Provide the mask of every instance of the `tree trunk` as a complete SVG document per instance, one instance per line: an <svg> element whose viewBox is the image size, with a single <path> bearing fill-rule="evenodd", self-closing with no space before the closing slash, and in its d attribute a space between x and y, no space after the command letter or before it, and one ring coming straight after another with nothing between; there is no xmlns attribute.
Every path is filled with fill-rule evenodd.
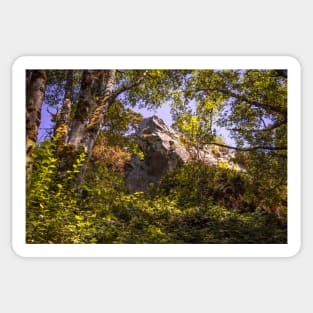
<svg viewBox="0 0 313 313"><path fill-rule="evenodd" d="M42 70L33 70L30 77L29 72L27 72L26 83L27 81L26 100L26 153L27 157L30 157L36 143L38 135L38 131L41 120L41 113L42 105L45 93L47 77L46 71Z"/></svg>
<svg viewBox="0 0 313 313"><path fill-rule="evenodd" d="M85 129L86 124L96 106L96 97L101 89L102 83L104 76L104 71L97 71L84 70L82 77L79 99L76 110L69 137L68 143L72 145L77 149L82 145Z"/></svg>
<svg viewBox="0 0 313 313"><path fill-rule="evenodd" d="M81 169L80 174L78 178L77 185L79 185L83 182L86 170L88 165L88 161L90 160L92 153L94 147L102 126L104 120L107 114L110 104L112 100L113 88L115 84L115 78L116 70L107 70L106 73L107 80L104 88L103 89L104 94L101 99L91 118L89 123L85 129L84 136L82 143L86 153L87 153L87 161Z"/></svg>
<svg viewBox="0 0 313 313"><path fill-rule="evenodd" d="M62 151L63 148L66 141L66 137L68 136L68 132L72 103L73 89L73 72L72 70L68 70L66 79L65 92L63 104L60 112L57 117L57 120L54 132L54 135L56 139L56 143L57 149L58 152Z"/></svg>
<svg viewBox="0 0 313 313"><path fill-rule="evenodd" d="M92 117L89 124L87 126L85 132L83 143L84 148L88 155L89 159L91 155L104 120L107 114L112 98L113 88L115 84L115 80L116 70L107 70L107 78L103 96L101 99L99 104L93 113Z"/></svg>

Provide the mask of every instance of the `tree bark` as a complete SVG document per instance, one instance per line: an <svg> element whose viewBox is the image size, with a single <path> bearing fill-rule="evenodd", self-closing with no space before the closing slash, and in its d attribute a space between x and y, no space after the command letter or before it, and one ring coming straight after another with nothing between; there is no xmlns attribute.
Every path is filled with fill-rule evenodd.
<svg viewBox="0 0 313 313"><path fill-rule="evenodd" d="M77 149L83 144L83 139L85 131L85 127L87 122L90 117L96 106L96 96L99 95L104 77L104 71L97 70L93 71L88 70L84 70L82 77L79 99L76 110L69 137L68 143L72 145Z"/></svg>
<svg viewBox="0 0 313 313"><path fill-rule="evenodd" d="M93 113L92 117L89 124L87 125L83 142L83 145L88 155L89 159L91 155L101 128L104 120L107 114L112 98L113 92L113 88L115 84L116 80L116 70L108 70L106 74L107 78L106 83L104 90L104 94L99 103L99 104Z"/></svg>
<svg viewBox="0 0 313 313"><path fill-rule="evenodd" d="M103 121L107 114L109 106L113 98L113 88L115 84L115 78L116 70L107 70L105 74L106 78L106 83L104 88L100 88L101 92L103 96L99 98L99 104L95 109L91 117L88 125L82 129L82 136L80 140L79 144L76 148L83 146L85 151L87 155L87 161L81 169L79 175L77 179L77 187L83 182L88 164L88 162L91 158L92 152L101 129Z"/></svg>
<svg viewBox="0 0 313 313"><path fill-rule="evenodd" d="M68 132L69 126L72 103L73 89L72 91L73 85L73 72L72 70L68 70L66 79L65 92L63 104L60 112L57 117L57 120L54 132L54 135L56 139L56 143L57 149L58 152L62 151L63 148L66 141L66 137L68 136Z"/></svg>
<svg viewBox="0 0 313 313"><path fill-rule="evenodd" d="M26 83L27 81L26 100L26 156L30 157L36 143L38 135L38 131L41 120L41 111L45 93L47 77L46 71L42 70L33 70L29 76L27 71Z"/></svg>

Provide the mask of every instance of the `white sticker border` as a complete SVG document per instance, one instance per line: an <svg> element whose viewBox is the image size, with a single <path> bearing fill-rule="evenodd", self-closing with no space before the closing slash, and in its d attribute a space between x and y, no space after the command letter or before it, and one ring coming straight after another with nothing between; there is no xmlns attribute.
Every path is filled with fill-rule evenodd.
<svg viewBox="0 0 313 313"><path fill-rule="evenodd" d="M300 251L301 245L301 65L295 58L288 56L22 56L15 61L12 68L12 209L12 248L17 255L24 257L91 257L114 258L147 257L158 258L169 257L173 258L208 257L292 257ZM282 244L76 244L25 244L25 202L26 198L25 191L25 69L92 69L110 69L114 68L123 69L288 69L288 244Z"/></svg>

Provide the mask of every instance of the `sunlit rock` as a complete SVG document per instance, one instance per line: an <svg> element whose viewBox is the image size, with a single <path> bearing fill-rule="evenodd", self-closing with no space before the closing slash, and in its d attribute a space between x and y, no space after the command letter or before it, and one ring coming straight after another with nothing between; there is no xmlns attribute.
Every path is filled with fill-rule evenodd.
<svg viewBox="0 0 313 313"><path fill-rule="evenodd" d="M188 162L199 160L213 165L217 165L221 163L226 163L229 167L233 167L231 160L234 156L234 152L226 148L213 148L209 145L205 145L200 149L192 148L188 150L182 143L180 139L181 135L176 131L166 125L163 120L155 116L143 119L136 133L135 139L144 155L144 159L140 160L138 156L133 156L128 166L126 180L126 184L130 192L143 191L147 189L150 184L157 185L161 177L169 171L178 167Z"/></svg>

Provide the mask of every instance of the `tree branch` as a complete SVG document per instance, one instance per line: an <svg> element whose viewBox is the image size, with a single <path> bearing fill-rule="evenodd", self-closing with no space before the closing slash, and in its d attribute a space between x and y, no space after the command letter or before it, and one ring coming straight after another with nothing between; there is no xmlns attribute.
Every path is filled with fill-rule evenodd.
<svg viewBox="0 0 313 313"><path fill-rule="evenodd" d="M148 70L146 70L140 78L136 81L132 83L129 82L129 83L121 85L116 91L112 93L111 99L114 100L117 96L126 91L138 86L143 81L146 76L148 72Z"/></svg>
<svg viewBox="0 0 313 313"><path fill-rule="evenodd" d="M201 89L195 89L191 91L200 92L219 92L225 95L236 99L242 101L246 102L253 106L265 109L271 110L271 111L285 115L287 114L287 109L286 109L272 105L273 104L263 103L259 102L252 99L250 99L246 96L242 94L238 94L232 91L226 89L216 88L205 88ZM191 90L186 90L187 92Z"/></svg>
<svg viewBox="0 0 313 313"><path fill-rule="evenodd" d="M275 150L273 151L282 150L287 150L287 146L278 147L268 146L258 146L245 148L241 148L227 145L223 144L221 144L213 142L208 142L210 143L204 143L206 144L218 146L222 147L239 151L247 151L264 150Z"/></svg>
<svg viewBox="0 0 313 313"><path fill-rule="evenodd" d="M259 129L251 129L245 130L238 128L234 128L230 130L235 131L241 132L240 131L257 132L268 132L280 127L281 126L287 124L287 120L285 119L281 121L277 121L273 124L267 127Z"/></svg>

